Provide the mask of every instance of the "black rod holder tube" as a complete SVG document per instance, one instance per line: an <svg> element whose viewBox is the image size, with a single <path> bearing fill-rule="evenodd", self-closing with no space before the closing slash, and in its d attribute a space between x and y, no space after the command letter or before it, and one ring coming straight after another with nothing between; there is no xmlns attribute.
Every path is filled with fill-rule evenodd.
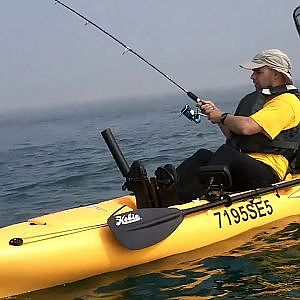
<svg viewBox="0 0 300 300"><path fill-rule="evenodd" d="M101 132L101 134L105 141L117 165L123 176L124 177L126 177L129 171L129 167L112 133L110 128L108 128Z"/></svg>

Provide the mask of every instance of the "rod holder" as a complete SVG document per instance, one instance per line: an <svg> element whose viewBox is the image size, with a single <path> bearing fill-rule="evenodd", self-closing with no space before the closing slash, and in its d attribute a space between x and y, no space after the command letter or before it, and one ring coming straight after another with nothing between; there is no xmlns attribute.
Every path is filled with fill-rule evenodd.
<svg viewBox="0 0 300 300"><path fill-rule="evenodd" d="M110 128L108 128L101 132L101 134L105 141L117 165L123 176L124 177L126 177L129 171L129 167L128 164L125 159L123 154L120 149L112 133Z"/></svg>

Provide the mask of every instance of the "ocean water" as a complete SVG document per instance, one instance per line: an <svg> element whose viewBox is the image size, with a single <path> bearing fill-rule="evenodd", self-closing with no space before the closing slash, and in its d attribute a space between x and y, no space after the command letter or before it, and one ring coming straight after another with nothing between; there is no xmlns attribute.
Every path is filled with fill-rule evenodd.
<svg viewBox="0 0 300 300"><path fill-rule="evenodd" d="M183 97L168 97L114 101L107 103L95 103L2 115L0 121L0 227L19 222L40 215L81 205L95 203L124 194L121 188L124 180L100 134L106 127L111 129L129 165L137 159L142 161L150 176L161 164L172 163L176 165L200 148L216 149L224 140L217 127L210 124L204 117L198 126L179 114L185 103L193 104ZM165 299L215 299L300 299L300 249L299 240L300 232L299 217L294 217L240 238L214 246L209 249L195 251L124 271L106 274L77 283L40 291L17 297L16 299ZM235 91L232 95L207 91L208 97L219 99L219 105L226 111L232 112L238 100L244 91Z"/></svg>

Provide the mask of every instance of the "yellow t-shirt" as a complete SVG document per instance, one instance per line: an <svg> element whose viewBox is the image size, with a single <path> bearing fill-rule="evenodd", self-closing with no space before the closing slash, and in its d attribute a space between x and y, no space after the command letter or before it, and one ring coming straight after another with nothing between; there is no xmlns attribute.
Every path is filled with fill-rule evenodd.
<svg viewBox="0 0 300 300"><path fill-rule="evenodd" d="M275 97L269 101L265 103L262 109L250 116L259 126L263 128L268 137L272 140L282 131L292 128L296 126L300 123L300 101L294 94L286 93ZM275 154L257 153L248 153L248 155L272 167L276 172L282 180L286 174L288 167L288 160L284 156Z"/></svg>

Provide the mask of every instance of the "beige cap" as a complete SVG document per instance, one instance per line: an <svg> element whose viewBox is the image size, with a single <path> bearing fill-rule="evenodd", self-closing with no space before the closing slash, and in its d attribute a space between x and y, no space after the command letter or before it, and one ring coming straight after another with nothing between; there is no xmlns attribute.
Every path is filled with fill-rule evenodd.
<svg viewBox="0 0 300 300"><path fill-rule="evenodd" d="M252 60L253 61L240 65L240 67L250 70L256 69L262 67L267 66L270 68L282 73L288 77L288 79L292 80L292 76L290 72L291 68L291 62L288 56L280 50L276 49L269 49L261 52L256 55Z"/></svg>

